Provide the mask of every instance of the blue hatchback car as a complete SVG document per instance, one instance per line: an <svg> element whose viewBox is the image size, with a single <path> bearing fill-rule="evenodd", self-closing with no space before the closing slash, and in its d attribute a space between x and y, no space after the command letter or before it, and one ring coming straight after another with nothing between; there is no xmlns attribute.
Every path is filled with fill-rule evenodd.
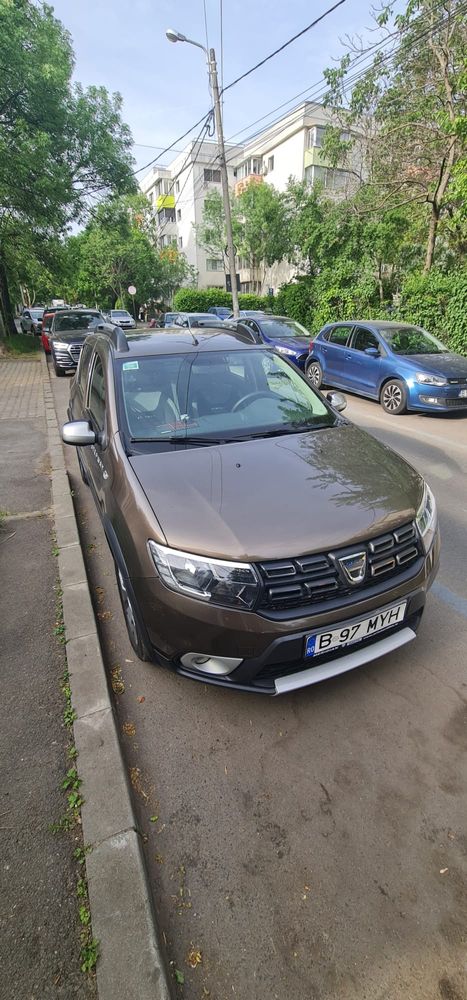
<svg viewBox="0 0 467 1000"><path fill-rule="evenodd" d="M293 318L258 313L243 317L240 312L240 319L236 321L228 321L226 325L237 328L242 332L248 330L254 343L263 343L276 348L277 351L285 356L299 368L303 371L308 357L311 335L308 330Z"/></svg>
<svg viewBox="0 0 467 1000"><path fill-rule="evenodd" d="M443 343L421 328L405 323L375 320L342 322L327 325L314 337L306 363L306 374L317 389L323 384L338 387L379 401L386 412L395 415L401 414L408 410L446 412L463 409L467 410L467 358L449 351Z"/></svg>

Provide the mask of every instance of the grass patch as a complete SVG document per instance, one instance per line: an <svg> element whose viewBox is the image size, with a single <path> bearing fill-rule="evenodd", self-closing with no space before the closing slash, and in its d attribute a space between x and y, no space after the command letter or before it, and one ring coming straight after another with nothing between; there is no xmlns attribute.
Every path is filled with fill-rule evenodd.
<svg viewBox="0 0 467 1000"><path fill-rule="evenodd" d="M17 334L11 336L0 341L2 353L7 357L21 357L35 355L41 350L41 338L39 337L26 334Z"/></svg>

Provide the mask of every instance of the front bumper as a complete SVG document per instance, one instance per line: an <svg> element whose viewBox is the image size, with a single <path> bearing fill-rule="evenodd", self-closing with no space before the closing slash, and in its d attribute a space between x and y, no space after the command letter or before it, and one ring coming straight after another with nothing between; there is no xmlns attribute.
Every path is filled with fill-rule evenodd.
<svg viewBox="0 0 467 1000"><path fill-rule="evenodd" d="M410 410L416 410L438 412L467 411L467 396L459 396L460 392L467 391L467 385L465 384L442 386L422 385L417 383L408 387L408 406Z"/></svg>
<svg viewBox="0 0 467 1000"><path fill-rule="evenodd" d="M136 599L154 651L155 658L181 675L204 682L239 690L270 694L305 686L354 668L379 656L414 638L423 612L427 592L435 577L439 562L440 539L437 531L432 547L414 575L390 582L386 590L362 599L357 593L336 608L330 603L325 611L299 618L277 619L253 612L246 613L204 604L196 600L171 593L157 578L132 581ZM407 601L405 617L401 623L352 646L344 647L311 660L304 656L306 636L315 631L358 620L403 599ZM184 667L181 661L185 654L194 652L211 657L237 657L242 661L232 673L219 676Z"/></svg>

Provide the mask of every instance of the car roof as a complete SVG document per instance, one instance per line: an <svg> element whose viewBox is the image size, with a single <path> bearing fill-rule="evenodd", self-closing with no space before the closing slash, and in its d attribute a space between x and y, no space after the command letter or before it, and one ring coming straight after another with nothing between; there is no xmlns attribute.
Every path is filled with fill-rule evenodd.
<svg viewBox="0 0 467 1000"><path fill-rule="evenodd" d="M324 329L329 329L333 327L360 325L375 327L378 329L390 329L394 327L400 328L405 327L412 329L417 324L406 323L402 321L394 320L366 319L354 319L350 320L346 320L333 322L325 325Z"/></svg>
<svg viewBox="0 0 467 1000"><path fill-rule="evenodd" d="M175 328L171 331L162 329L149 333L137 333L124 335L128 346L128 350L113 349L115 357L126 359L133 357L151 356L169 354L183 354L200 352L217 352L229 350L252 349L266 349L261 345L254 345L249 340L233 331L227 331L219 327L219 329L196 329L196 335L182 328Z"/></svg>

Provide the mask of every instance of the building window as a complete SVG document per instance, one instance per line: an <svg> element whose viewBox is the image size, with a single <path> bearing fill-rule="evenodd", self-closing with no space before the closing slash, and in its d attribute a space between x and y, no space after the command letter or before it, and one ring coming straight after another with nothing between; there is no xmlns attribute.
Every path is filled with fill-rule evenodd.
<svg viewBox="0 0 467 1000"><path fill-rule="evenodd" d="M205 168L204 171L204 182L206 183L210 182L219 183L221 182L221 174L220 170L216 170Z"/></svg>
<svg viewBox="0 0 467 1000"><path fill-rule="evenodd" d="M178 238L178 245L179 249L182 249L183 247L183 239L180 235Z"/></svg>
<svg viewBox="0 0 467 1000"><path fill-rule="evenodd" d="M206 271L224 271L224 266L223 262L221 259L207 258L206 261Z"/></svg>
<svg viewBox="0 0 467 1000"><path fill-rule="evenodd" d="M268 172L272 172L274 169L274 155L270 156L269 156L267 165L268 167Z"/></svg>
<svg viewBox="0 0 467 1000"><path fill-rule="evenodd" d="M322 147L325 131L325 126L315 126L310 128L308 132L308 147L315 147L320 148Z"/></svg>
<svg viewBox="0 0 467 1000"><path fill-rule="evenodd" d="M176 183L176 193L179 193L180 191L180 184L178 180Z"/></svg>
<svg viewBox="0 0 467 1000"><path fill-rule="evenodd" d="M317 184L321 184L325 190L336 193L344 192L348 187L350 180L350 176L347 171L323 166L310 166L305 169L305 180L312 186Z"/></svg>
<svg viewBox="0 0 467 1000"><path fill-rule="evenodd" d="M181 221L181 211L179 208L177 211L177 221Z"/></svg>
<svg viewBox="0 0 467 1000"><path fill-rule="evenodd" d="M158 213L158 219L159 223L164 222L175 222L175 209L171 208L163 208Z"/></svg>

